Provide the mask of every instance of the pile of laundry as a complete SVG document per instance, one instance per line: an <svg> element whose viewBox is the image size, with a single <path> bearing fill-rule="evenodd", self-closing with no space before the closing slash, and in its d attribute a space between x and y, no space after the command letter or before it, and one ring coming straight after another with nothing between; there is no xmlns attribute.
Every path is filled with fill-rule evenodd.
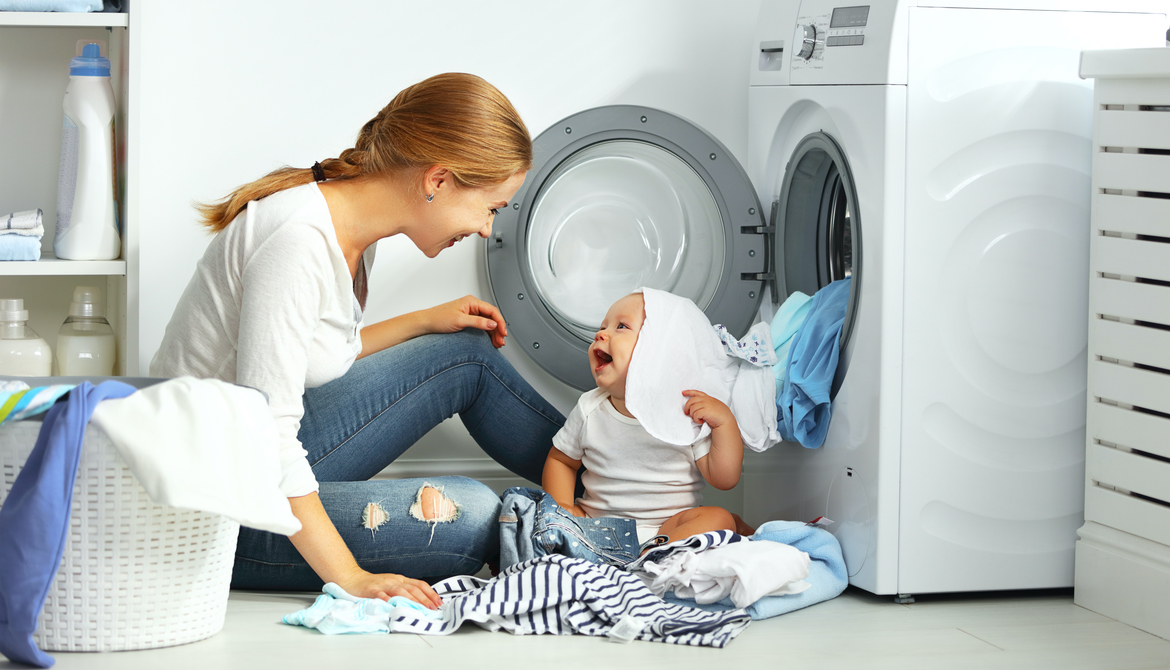
<svg viewBox="0 0 1170 670"><path fill-rule="evenodd" d="M42 209L35 209L0 216L0 261L36 261L40 259L41 251L41 240L44 234Z"/></svg>
<svg viewBox="0 0 1170 670"><path fill-rule="evenodd" d="M653 549L623 567L560 554L541 554L506 567L492 580L458 575L433 585L444 604L432 611L400 595L387 601L352 597L335 584L327 584L311 607L284 616L283 623L313 628L325 634L392 633L448 635L468 621L490 631L502 630L515 634L584 634L624 642L639 640L694 646L724 647L754 620L772 617L836 597L848 585L845 565L837 539L819 526L795 522L775 521L764 524L750 539L728 531L712 531Z"/></svg>

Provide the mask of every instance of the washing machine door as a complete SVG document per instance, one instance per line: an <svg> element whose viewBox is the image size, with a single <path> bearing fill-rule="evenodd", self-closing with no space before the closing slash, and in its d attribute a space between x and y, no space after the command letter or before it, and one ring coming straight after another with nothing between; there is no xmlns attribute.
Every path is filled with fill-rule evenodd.
<svg viewBox="0 0 1170 670"><path fill-rule="evenodd" d="M593 388L586 350L612 302L642 286L659 289L692 299L715 324L722 324L738 337L752 324L758 305L768 249L764 220L755 191L742 167L718 140L691 122L660 110L635 106L605 106L574 114L544 131L534 142L534 166L508 208L498 213L486 250L488 275L494 299L506 319L512 337L546 372L581 390Z"/></svg>
<svg viewBox="0 0 1170 670"><path fill-rule="evenodd" d="M824 132L814 132L801 139L788 160L779 196L771 208L769 233L775 235L772 251L776 260L776 271L769 276L772 297L775 303L798 291L810 296L833 281L850 278L850 291L845 318L839 339L839 357L830 396L835 398L847 372L853 349L852 333L862 287L862 228L856 188L845 152L833 137Z"/></svg>

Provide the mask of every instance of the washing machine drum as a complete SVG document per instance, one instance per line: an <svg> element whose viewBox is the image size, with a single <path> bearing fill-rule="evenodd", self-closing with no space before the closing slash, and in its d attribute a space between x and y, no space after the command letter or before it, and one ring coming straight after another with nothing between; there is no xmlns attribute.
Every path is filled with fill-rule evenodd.
<svg viewBox="0 0 1170 670"><path fill-rule="evenodd" d="M580 112L553 125L534 141L534 165L509 207L498 214L486 250L488 274L494 298L507 321L511 336L537 364L559 379L581 390L594 388L586 352L607 311L614 301L645 285L692 299L715 324L721 324L740 337L753 322L759 301L769 241L755 191L742 167L718 140L687 120L658 110L634 106L608 106Z"/></svg>

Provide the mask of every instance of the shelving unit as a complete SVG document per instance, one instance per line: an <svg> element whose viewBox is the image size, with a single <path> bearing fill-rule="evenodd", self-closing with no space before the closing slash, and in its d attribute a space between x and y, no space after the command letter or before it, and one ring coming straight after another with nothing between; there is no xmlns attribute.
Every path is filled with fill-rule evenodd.
<svg viewBox="0 0 1170 670"><path fill-rule="evenodd" d="M130 14L122 13L0 12L0 117L5 121L0 126L0 214L39 208L43 211L46 231L39 262L0 262L0 298L23 298L30 313L29 325L56 350L56 333L66 316L74 286L93 285L103 289L106 315L118 337L117 375L137 373L136 343L128 305L136 303L130 287L136 286L136 267L131 260L136 223L128 217L127 197L128 188L127 139L131 131L126 116L131 102L128 71ZM104 40L111 63L111 80L117 101L116 122L118 201L123 249L122 258L106 261L72 261L55 258L52 249L56 218L57 175L60 151L63 95L69 80L68 67L79 39Z"/></svg>
<svg viewBox="0 0 1170 670"><path fill-rule="evenodd" d="M1078 532L1075 568L1075 601L1078 605L1163 637L1170 638L1170 612L1165 605L1170 596L1170 48L1084 51L1080 76L1095 79L1088 352L1085 524Z"/></svg>

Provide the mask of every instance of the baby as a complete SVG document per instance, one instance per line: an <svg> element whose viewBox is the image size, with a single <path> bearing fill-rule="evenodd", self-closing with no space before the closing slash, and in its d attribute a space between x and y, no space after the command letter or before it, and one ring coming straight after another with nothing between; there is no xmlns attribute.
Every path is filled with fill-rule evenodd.
<svg viewBox="0 0 1170 670"><path fill-rule="evenodd" d="M577 517L624 517L636 520L640 543L646 548L713 530L732 530L747 536L755 532L739 516L718 507L700 506L703 480L724 491L739 483L744 448L737 422L727 404L698 390L685 390L684 413L694 422L709 425L710 434L687 446L677 446L651 436L626 406L626 379L646 314L643 294L637 293L620 298L609 310L588 351L592 375L599 388L584 394L555 438L543 471L543 489L562 507ZM576 472L584 465L584 496L574 501Z"/></svg>

